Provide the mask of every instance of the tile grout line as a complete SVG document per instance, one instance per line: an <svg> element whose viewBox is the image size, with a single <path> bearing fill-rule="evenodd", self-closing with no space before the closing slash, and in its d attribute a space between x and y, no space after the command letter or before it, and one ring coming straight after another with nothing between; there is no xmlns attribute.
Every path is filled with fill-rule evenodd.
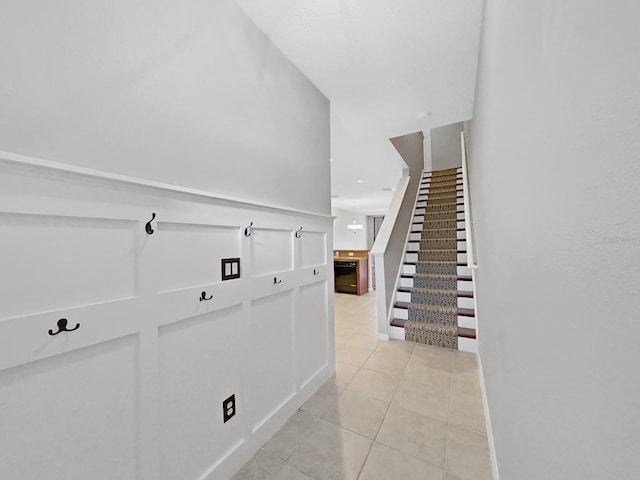
<svg viewBox="0 0 640 480"><path fill-rule="evenodd" d="M447 418L447 427L445 437L445 444L444 467L444 480L446 480L447 476L447 465L448 441L450 429L451 421L450 422L451 414L451 406L453 395L453 378L455 366L455 359L456 357L455 352L452 355L451 366L450 370L451 372L450 377L449 396Z"/></svg>
<svg viewBox="0 0 640 480"><path fill-rule="evenodd" d="M359 479L363 471L372 449L375 444L378 443L377 440L380 431L387 417L391 407L391 405L396 395L399 388L400 382L398 382L391 397L391 399L388 403L386 411L375 434L366 457L364 461L358 474L357 479ZM409 362L408 360L400 376L403 377ZM390 377L393 376L380 372L375 373L381 373ZM374 351L374 352L378 350L379 344ZM399 379L402 381L402 378Z"/></svg>

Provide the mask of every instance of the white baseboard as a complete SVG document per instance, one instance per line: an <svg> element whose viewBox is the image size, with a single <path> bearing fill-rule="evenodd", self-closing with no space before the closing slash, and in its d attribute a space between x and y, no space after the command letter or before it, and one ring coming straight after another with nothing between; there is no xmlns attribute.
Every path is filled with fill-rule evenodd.
<svg viewBox="0 0 640 480"><path fill-rule="evenodd" d="M496 452L491 423L491 421L487 398L482 364L480 355L478 355L478 367L480 379L480 383L482 394L487 435L492 471L494 480L500 480Z"/></svg>

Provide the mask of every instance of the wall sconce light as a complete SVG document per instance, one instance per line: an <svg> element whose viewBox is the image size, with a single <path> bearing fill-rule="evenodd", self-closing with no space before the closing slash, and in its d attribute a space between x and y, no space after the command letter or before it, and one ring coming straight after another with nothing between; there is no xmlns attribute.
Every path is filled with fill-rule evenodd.
<svg viewBox="0 0 640 480"><path fill-rule="evenodd" d="M354 219L352 224L348 224L347 227L349 230L353 231L354 235L359 229L360 231L363 227L363 224L358 224L356 220L355 221Z"/></svg>

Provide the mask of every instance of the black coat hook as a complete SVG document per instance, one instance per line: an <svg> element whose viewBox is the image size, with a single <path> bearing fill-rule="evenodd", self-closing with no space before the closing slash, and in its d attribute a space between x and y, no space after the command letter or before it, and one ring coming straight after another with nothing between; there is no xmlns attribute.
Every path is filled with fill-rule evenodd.
<svg viewBox="0 0 640 480"><path fill-rule="evenodd" d="M320 272L318 270L314 269L313 272L314 275L318 275Z"/></svg>
<svg viewBox="0 0 640 480"><path fill-rule="evenodd" d="M150 235L154 233L154 230L151 225L151 222L155 219L156 215L155 213L152 213L152 217L150 221L146 223L145 228L146 233Z"/></svg>
<svg viewBox="0 0 640 480"><path fill-rule="evenodd" d="M251 229L253 225L253 222L251 222L251 224L247 227L245 228L244 233L244 234L246 237L250 237L252 232Z"/></svg>
<svg viewBox="0 0 640 480"><path fill-rule="evenodd" d="M282 280L278 280L277 277L274 277L274 284L277 284L282 283Z"/></svg>
<svg viewBox="0 0 640 480"><path fill-rule="evenodd" d="M49 335L54 336L62 332L70 332L76 330L80 327L80 326L79 322L75 327L71 329L67 329L67 325L68 321L66 318L62 318L57 321L58 331L54 333L52 329L48 330Z"/></svg>
<svg viewBox="0 0 640 480"><path fill-rule="evenodd" d="M204 292L201 292L201 297L200 295L199 301L207 301L212 299L213 297L213 295L210 295L208 298L206 295L206 291L202 291Z"/></svg>
<svg viewBox="0 0 640 480"><path fill-rule="evenodd" d="M300 238L302 229L303 227L301 226L295 233L295 237L298 238Z"/></svg>

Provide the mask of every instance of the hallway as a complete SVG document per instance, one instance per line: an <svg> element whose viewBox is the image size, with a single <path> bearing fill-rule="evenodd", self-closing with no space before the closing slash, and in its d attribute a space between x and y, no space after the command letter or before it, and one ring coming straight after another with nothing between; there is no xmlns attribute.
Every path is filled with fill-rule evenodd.
<svg viewBox="0 0 640 480"><path fill-rule="evenodd" d="M376 340L376 307L374 292L362 296L335 294L336 328L336 373L240 471L233 480L265 479L274 480L334 479L383 480L397 479L408 480L488 480L492 478L476 357L472 354L401 342L381 342Z"/></svg>

